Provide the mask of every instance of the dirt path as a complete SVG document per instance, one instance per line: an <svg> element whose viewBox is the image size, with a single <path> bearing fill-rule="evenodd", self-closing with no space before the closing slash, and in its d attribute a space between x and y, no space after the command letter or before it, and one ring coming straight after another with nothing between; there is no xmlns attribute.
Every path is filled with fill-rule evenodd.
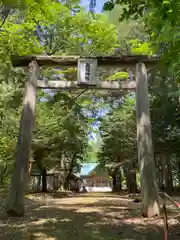
<svg viewBox="0 0 180 240"><path fill-rule="evenodd" d="M140 218L140 204L135 203L131 200L124 196L120 196L111 194L104 194L90 194L67 197L47 195L48 196L42 196L32 195L28 197L26 205L27 205L26 216L22 218L10 218L7 216L0 217L0 240L7 240L16 239L19 240L31 240L35 239L39 240L43 239L44 240L132 240L163 239L163 220L149 220ZM177 212L173 211L170 221L171 229L170 229L173 234L169 239L180 239L180 227L177 215ZM173 229L179 229L179 233Z"/></svg>

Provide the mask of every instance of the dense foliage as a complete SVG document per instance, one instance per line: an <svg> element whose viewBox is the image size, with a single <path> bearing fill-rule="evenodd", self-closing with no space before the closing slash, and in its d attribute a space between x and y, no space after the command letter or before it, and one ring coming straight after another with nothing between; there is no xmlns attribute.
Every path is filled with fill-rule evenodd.
<svg viewBox="0 0 180 240"><path fill-rule="evenodd" d="M128 1L130 0L118 0L116 1L109 1L105 3L104 8L106 10L112 10L113 8L118 6L119 10L119 20L121 21L125 19L137 19L141 18L144 22L145 26L145 30L149 35L149 40L153 49L153 52L163 57L164 63L169 66L169 71L177 71L173 74L178 76L179 72L178 68L179 62L179 46L180 48L179 39L179 25L180 19L179 17L180 5L179 1L174 1L170 0L164 1L165 0L158 1L154 0L138 1L134 0Z"/></svg>
<svg viewBox="0 0 180 240"><path fill-rule="evenodd" d="M128 46L129 53L137 52L144 54L155 54L160 57L161 67L157 70L151 71L149 83L150 103L154 150L156 158L158 182L159 186L166 185L166 187L171 186L168 190L172 189L172 185L179 182L179 177L177 169L179 166L179 97L178 81L179 83L179 39L178 35L179 17L175 18L180 6L178 1L133 1L119 0L117 1L109 1L104 5L104 9L106 12L110 11L110 16L113 22L117 25L119 29L122 29L123 24L126 24L126 32L128 32L127 23L130 23L130 26L137 26L132 29L136 33L140 29L141 34L132 36L132 30L126 37L126 45L133 43L133 48ZM108 132L109 134L103 136L104 140L104 145L101 149L101 156L104 152L108 159L107 145L112 141L114 149L117 138L114 136L113 140L110 140L112 137L114 126L110 127L112 122L117 121L116 115L120 112L124 112L123 108L117 110L106 119L105 118L102 126L109 126ZM128 139L128 150L123 148L124 155L131 153L131 136ZM129 119L128 110L125 116L127 116L123 123L128 123ZM121 122L121 118L119 114L118 122ZM143 20L143 30L139 27L142 25ZM132 124L130 129L134 129L136 131ZM106 141L107 137L109 137L109 141ZM124 145L126 141L126 137L123 143ZM120 143L118 141L117 150ZM119 38L122 39L122 33ZM124 134L120 137L123 139ZM131 104L129 104L129 108L131 108ZM120 150L117 151L120 155ZM115 160L112 157L111 161ZM119 126L122 128L123 124Z"/></svg>
<svg viewBox="0 0 180 240"><path fill-rule="evenodd" d="M22 95L24 87L24 82L27 80L26 69L13 69L10 61L10 56L14 54L24 55L29 54L81 54L85 55L96 54L102 54L107 55L113 52L117 42L117 31L115 27L108 22L108 17L100 14L92 16L79 5L79 1L60 1L43 0L41 1L6 1L1 3L2 16L1 33L1 45L0 50L1 58L0 62L1 82L1 125L0 130L1 140L1 149L0 153L1 161L1 171L3 175L9 177L9 171L11 172L14 165L14 161L19 122L21 111ZM88 146L88 135L91 127L92 117L86 114L86 110L89 105L83 95L87 95L89 100L91 93L79 92L46 92L40 91L38 94L38 103L36 111L36 123L33 135L33 146L32 150L36 152L39 147L42 151L42 154L47 167L50 169L61 159L62 153L65 157L69 163L75 153L77 158L83 159L86 155L86 150ZM48 69L42 71L43 77L47 78L63 76L71 80L76 79L76 69L62 70L64 69ZM32 152L32 158L35 153ZM107 24L110 24L108 29ZM7 14L5 16L5 9Z"/></svg>

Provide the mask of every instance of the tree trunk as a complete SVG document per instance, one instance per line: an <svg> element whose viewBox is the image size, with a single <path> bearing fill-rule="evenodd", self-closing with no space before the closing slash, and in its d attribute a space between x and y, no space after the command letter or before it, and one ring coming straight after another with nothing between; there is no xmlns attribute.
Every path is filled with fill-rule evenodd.
<svg viewBox="0 0 180 240"><path fill-rule="evenodd" d="M16 152L16 164L15 169L12 176L10 188L7 205L7 213L11 216L24 216L24 201L25 193L28 177L28 166L30 154L31 141L32 135L32 129L34 121L34 116L36 101L36 94L37 90L35 85L37 81L39 74L37 62L33 61L29 65L29 80L26 84L23 105L21 120Z"/></svg>
<svg viewBox="0 0 180 240"><path fill-rule="evenodd" d="M178 164L178 185L180 188L180 161Z"/></svg>
<svg viewBox="0 0 180 240"><path fill-rule="evenodd" d="M37 191L40 192L41 190L41 176L40 174L37 178Z"/></svg>
<svg viewBox="0 0 180 240"><path fill-rule="evenodd" d="M122 175L121 170L117 173L116 178L116 191L118 192L122 191Z"/></svg>
<svg viewBox="0 0 180 240"><path fill-rule="evenodd" d="M171 160L168 156L167 154L166 158L167 164L167 168L166 183L166 191L168 194L172 194L173 190L173 181L172 172L171 163L170 159Z"/></svg>
<svg viewBox="0 0 180 240"><path fill-rule="evenodd" d="M163 185L163 176L162 171L163 173L162 168L161 159L161 155L158 153L155 154L156 159L155 161L156 173L157 183L158 189L162 189L161 188Z"/></svg>
<svg viewBox="0 0 180 240"><path fill-rule="evenodd" d="M33 160L31 160L29 161L28 174L28 179L27 184L28 182L27 186L28 184L27 189L27 194L30 190L30 186L31 176L33 164Z"/></svg>
<svg viewBox="0 0 180 240"><path fill-rule="evenodd" d="M116 174L115 174L111 176L112 178L112 192L116 192L117 190L116 176Z"/></svg>
<svg viewBox="0 0 180 240"><path fill-rule="evenodd" d="M33 164L33 160L30 160L29 165L28 173L29 179L30 181L31 175Z"/></svg>
<svg viewBox="0 0 180 240"><path fill-rule="evenodd" d="M47 172L45 167L43 168L42 177L42 192L47 192Z"/></svg>
<svg viewBox="0 0 180 240"><path fill-rule="evenodd" d="M32 160L29 161L28 175L28 182L30 185L31 177L31 176L33 164L34 161Z"/></svg>
<svg viewBox="0 0 180 240"><path fill-rule="evenodd" d="M173 185L173 180L172 171L171 164L169 161L168 166L168 174L167 178L168 176L167 185L167 192L168 194L172 194L172 193L174 189L172 188L174 188Z"/></svg>
<svg viewBox="0 0 180 240"><path fill-rule="evenodd" d="M59 182L59 186L58 190L60 191L64 191L66 189L64 188L65 182L65 168L64 159L64 155L62 154L60 161L60 169Z"/></svg>
<svg viewBox="0 0 180 240"><path fill-rule="evenodd" d="M138 188L137 187L136 174L136 170L130 170L128 175L129 177L130 186L131 190L131 193L137 193Z"/></svg>
<svg viewBox="0 0 180 240"><path fill-rule="evenodd" d="M0 185L3 185L5 174L6 176L7 172L8 167L6 163L5 168L4 166L0 173Z"/></svg>
<svg viewBox="0 0 180 240"><path fill-rule="evenodd" d="M71 190L69 188L70 182L74 168L76 164L76 157L77 153L74 153L72 157L68 171L68 173L65 179L65 185L64 183L65 190Z"/></svg>
<svg viewBox="0 0 180 240"><path fill-rule="evenodd" d="M129 193L129 183L128 172L125 166L123 170L123 171L125 179L126 187L126 188Z"/></svg>
<svg viewBox="0 0 180 240"><path fill-rule="evenodd" d="M161 153L161 163L162 169L163 185L164 189L168 194L172 193L173 189L173 185L172 174L171 165L169 160L168 155L167 153L163 153L162 155Z"/></svg>
<svg viewBox="0 0 180 240"><path fill-rule="evenodd" d="M124 171L126 182L126 187L128 191L129 196L131 193L137 193L138 189L137 186L136 175L136 171L131 169L129 169L127 170L129 171L125 170Z"/></svg>
<svg viewBox="0 0 180 240"><path fill-rule="evenodd" d="M159 155L161 156L161 160L162 172L161 171L162 179L162 188L163 186L165 191L167 185L165 184L167 184L166 180L167 176L166 178L167 174L167 161L165 160L167 160L165 155L163 154Z"/></svg>
<svg viewBox="0 0 180 240"><path fill-rule="evenodd" d="M176 154L176 158L178 173L177 172L178 183L178 189L179 191L180 183L180 155L178 151Z"/></svg>
<svg viewBox="0 0 180 240"><path fill-rule="evenodd" d="M152 143L152 138L150 118L148 98L148 92L147 75L145 65L142 63L138 63L136 67L136 79L137 83L136 92L136 107L137 129L137 139L138 153L138 157L140 168L141 191L142 199L142 215L145 217L151 217L155 216L160 215L160 209L158 195L158 191L156 181L155 170L154 155Z"/></svg>
<svg viewBox="0 0 180 240"><path fill-rule="evenodd" d="M58 189L57 182L57 176L55 174L53 177L53 190L57 190Z"/></svg>
<svg viewBox="0 0 180 240"><path fill-rule="evenodd" d="M161 165L159 161L159 157L157 153L154 154L155 164L156 173L157 185L159 189L161 185L162 184L161 177Z"/></svg>
<svg viewBox="0 0 180 240"><path fill-rule="evenodd" d="M159 183L159 187L162 191L163 190L165 189L164 174L164 163L163 165L162 161L160 161L160 165L161 167L159 175L159 180L160 178Z"/></svg>

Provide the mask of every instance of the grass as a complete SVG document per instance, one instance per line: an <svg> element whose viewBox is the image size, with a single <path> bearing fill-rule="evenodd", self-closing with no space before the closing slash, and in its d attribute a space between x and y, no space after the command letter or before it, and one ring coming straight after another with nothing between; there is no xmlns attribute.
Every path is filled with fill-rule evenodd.
<svg viewBox="0 0 180 240"><path fill-rule="evenodd" d="M33 194L28 196L26 200L26 215L22 218L11 218L6 215L0 215L0 239L3 240L19 239L28 240L42 240L95 240L134 240L163 239L163 219L144 219L140 217L140 203L135 203L125 195L118 195L107 193L99 193L69 196L63 196L59 193L54 194ZM177 231L179 227L179 217L177 211L170 206L169 207L169 220L171 237L178 240L180 236Z"/></svg>

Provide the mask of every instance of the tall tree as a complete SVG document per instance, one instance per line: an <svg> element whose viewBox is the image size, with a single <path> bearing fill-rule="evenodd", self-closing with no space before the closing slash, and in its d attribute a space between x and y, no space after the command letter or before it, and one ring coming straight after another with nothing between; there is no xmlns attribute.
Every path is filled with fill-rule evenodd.
<svg viewBox="0 0 180 240"><path fill-rule="evenodd" d="M113 52L117 41L117 33L116 28L111 24L107 30L108 17L99 15L91 16L79 7L76 13L77 7L72 0L72 5L67 4L66 2L62 3L48 0L40 3L28 1L27 8L13 13L3 27L3 36L2 40L6 49L6 61L10 67L9 54L20 54L22 55L35 53L58 54L82 54L86 55L95 54L109 54ZM47 118L42 120L42 125L49 125L50 129L45 129L48 131L41 130L45 135L38 134L43 138L45 136L45 149L53 154L54 149L59 158L65 155L67 168L72 169L72 163L83 155L87 145L87 133L88 127L85 127L87 123L87 119L81 111L81 106L74 104L74 93L68 93L62 94L55 93L52 101L48 100L48 110L41 105L47 113L42 113ZM25 186L19 192L16 184L16 188L11 188L8 209L10 215L13 208L13 215L21 216L24 211L24 205L23 203ZM57 78L60 74L71 80L76 79L76 69L71 69L68 71L47 69L47 71L41 71L44 77L49 78L54 73ZM18 165L23 172L24 180L26 182L27 167L23 169L24 164L16 165L15 171L18 171ZM65 104L63 108L59 109L63 112L58 112L61 100ZM26 154L22 160L28 162L29 154ZM43 175L45 165L42 158L39 166L43 166ZM22 181L21 176L16 175L16 181ZM73 107L70 105L73 101ZM54 122L49 121L54 119ZM51 106L53 102L54 107ZM20 84L20 90L22 86ZM36 132L40 131L36 129Z"/></svg>

